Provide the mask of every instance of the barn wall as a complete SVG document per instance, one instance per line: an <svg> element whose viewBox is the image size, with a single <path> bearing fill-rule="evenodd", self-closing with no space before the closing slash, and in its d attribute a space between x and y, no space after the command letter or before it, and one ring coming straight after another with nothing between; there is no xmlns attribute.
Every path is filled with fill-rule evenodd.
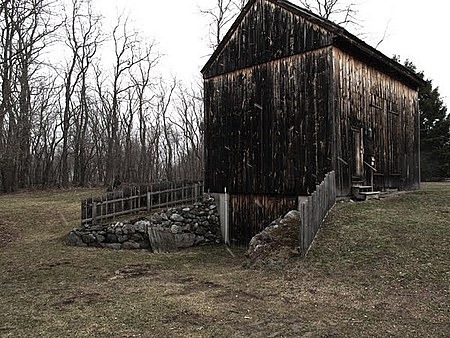
<svg viewBox="0 0 450 338"><path fill-rule="evenodd" d="M271 194L296 196L312 192L316 185L331 168L331 151L330 146L332 122L328 115L331 82L330 77L331 47L321 49L289 57L214 77L205 80L205 178L206 190L221 193L226 187L229 194Z"/></svg>
<svg viewBox="0 0 450 338"><path fill-rule="evenodd" d="M274 60L320 48L331 44L333 34L318 25L306 20L302 17L275 4L268 1L259 0L254 3L240 23L232 33L230 37L225 38L226 44L220 49L221 51L206 68L204 74L206 78Z"/></svg>
<svg viewBox="0 0 450 338"><path fill-rule="evenodd" d="M365 160L369 161L368 155L372 154L375 159L375 167L377 171L374 178L374 182L377 187L383 189L387 188L416 189L419 185L419 135L418 124L417 91L407 86L401 82L377 70L333 46L333 82L335 99L333 103L336 114L336 128L335 132L336 156L342 159L337 161L337 182L339 195L349 195L355 159L352 130L363 130ZM365 166L367 179L368 168Z"/></svg>

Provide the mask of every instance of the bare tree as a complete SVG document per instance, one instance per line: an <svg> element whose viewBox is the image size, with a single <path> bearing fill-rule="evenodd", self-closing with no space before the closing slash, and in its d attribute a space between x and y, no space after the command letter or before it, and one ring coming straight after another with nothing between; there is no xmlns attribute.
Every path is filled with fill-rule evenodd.
<svg viewBox="0 0 450 338"><path fill-rule="evenodd" d="M341 0L298 0L300 5L324 18L328 20L334 21L336 24L345 26L350 25L359 27L360 25L357 16L358 12L356 3L347 3Z"/></svg>
<svg viewBox="0 0 450 338"><path fill-rule="evenodd" d="M138 64L134 74L131 74L137 98L137 107L139 123L139 130L140 152L139 158L140 172L139 178L140 182L148 182L150 179L150 159L147 147L148 142L147 138L149 133L148 128L148 123L150 108L155 95L151 93L147 97L147 92L151 91L155 85L152 81L152 71L160 59L160 55L156 53L153 53L154 46L153 42L145 47L144 51L140 52L144 55L143 61Z"/></svg>
<svg viewBox="0 0 450 338"><path fill-rule="evenodd" d="M49 41L48 37L59 27L51 24L52 16L49 2L45 0L26 0L20 1L10 0L1 2L0 9L0 48L1 54L0 65L0 74L2 85L0 108L0 176L4 190L11 191L19 187L25 187L30 185L31 141L31 122L33 117L32 104L33 80L40 69L42 64L37 60Z"/></svg>
<svg viewBox="0 0 450 338"><path fill-rule="evenodd" d="M209 18L210 22L209 26L210 30L210 44L211 48L215 49L219 44L223 37L227 29L230 24L236 17L245 5L246 1L242 0L237 1L235 0L216 0L216 5L212 8L199 10L202 14Z"/></svg>
<svg viewBox="0 0 450 338"><path fill-rule="evenodd" d="M145 60L147 57L146 53L139 53L138 45L142 43L137 32L130 32L128 26L128 19L120 16L113 30L112 35L114 46L114 50L115 62L113 68L112 91L112 103L110 112L109 135L107 150L107 156L106 179L107 184L111 185L116 175L121 174L121 151L119 134L120 102L121 96L129 90L133 85L129 75L134 67Z"/></svg>
<svg viewBox="0 0 450 338"><path fill-rule="evenodd" d="M76 115L75 122L74 155L74 183L81 186L86 185L88 162L90 158L86 144L88 126L92 109L89 101L88 90L88 73L92 66L93 59L97 52L99 45L103 42L101 31L100 16L93 14L91 0L87 0L85 5L86 7L85 12L80 15L79 20L80 49L77 58L77 65L80 74L79 91L79 114Z"/></svg>
<svg viewBox="0 0 450 338"><path fill-rule="evenodd" d="M169 108L172 101L172 96L177 85L177 82L175 78L173 78L171 83L167 85L160 79L158 98L157 108L158 114L161 117L164 137L165 155L165 176L168 181L174 180L173 169L174 162L173 161L174 157L173 140L174 142L173 133L173 129L171 124L169 120Z"/></svg>
<svg viewBox="0 0 450 338"><path fill-rule="evenodd" d="M182 140L183 144L182 151L179 156L179 165L183 170L181 175L183 179L194 180L200 180L203 176L203 121L202 96L200 90L193 88L189 89L185 87L180 83L177 88L177 99L174 116L169 121L178 128L182 136Z"/></svg>

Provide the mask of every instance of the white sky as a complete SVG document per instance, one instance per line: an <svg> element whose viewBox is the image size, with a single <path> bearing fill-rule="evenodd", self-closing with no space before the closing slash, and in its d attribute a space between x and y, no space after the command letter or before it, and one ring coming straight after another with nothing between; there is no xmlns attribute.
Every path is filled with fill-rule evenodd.
<svg viewBox="0 0 450 338"><path fill-rule="evenodd" d="M436 0L419 1L415 0L360 0L358 8L362 26L365 34L364 41L374 46L382 37L387 26L387 36L378 49L390 58L395 54L400 55L402 60L409 59L433 81L433 86L439 86L440 93L448 107L450 107L450 69L448 65L447 43L443 33L449 31L450 25L447 11L450 7L446 1ZM200 77L199 71L208 59L209 48L208 22L200 13L200 8L213 7L217 0L93 0L94 5L105 18L105 31L109 31L118 13L125 11L133 22L133 26L150 38L157 41L159 50L164 56L161 66L166 75L172 74L185 81L198 81Z"/></svg>

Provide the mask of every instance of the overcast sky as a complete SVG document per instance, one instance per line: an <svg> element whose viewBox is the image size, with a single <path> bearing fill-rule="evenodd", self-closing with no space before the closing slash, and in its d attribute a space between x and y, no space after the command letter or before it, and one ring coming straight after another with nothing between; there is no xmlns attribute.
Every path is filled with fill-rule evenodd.
<svg viewBox="0 0 450 338"><path fill-rule="evenodd" d="M432 80L435 86L439 86L441 95L448 107L450 103L450 70L448 66L447 45L443 38L444 32L448 32L450 27L447 9L444 0L434 0L421 1L413 0L360 0L358 6L364 41L375 46L387 30L387 35L378 49L390 58L395 54L400 55L402 59L409 59ZM198 80L200 76L199 71L207 60L207 55L211 52L208 48L208 22L200 13L200 8L209 8L214 6L217 0L93 0L94 5L105 18L105 31L114 23L117 13L126 12L133 21L133 25L148 37L157 41L159 50L164 56L161 66L165 73L172 74L185 81Z"/></svg>

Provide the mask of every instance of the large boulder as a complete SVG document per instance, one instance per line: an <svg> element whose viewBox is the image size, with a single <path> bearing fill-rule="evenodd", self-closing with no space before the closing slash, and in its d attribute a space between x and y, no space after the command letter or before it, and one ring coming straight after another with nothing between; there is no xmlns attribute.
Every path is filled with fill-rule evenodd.
<svg viewBox="0 0 450 338"><path fill-rule="evenodd" d="M300 212L293 210L286 214L285 216L274 221L261 232L255 235L251 240L249 244L249 248L246 253L247 261L244 266L251 267L255 267L281 265L289 259L300 255L299 250L299 236L301 216Z"/></svg>

